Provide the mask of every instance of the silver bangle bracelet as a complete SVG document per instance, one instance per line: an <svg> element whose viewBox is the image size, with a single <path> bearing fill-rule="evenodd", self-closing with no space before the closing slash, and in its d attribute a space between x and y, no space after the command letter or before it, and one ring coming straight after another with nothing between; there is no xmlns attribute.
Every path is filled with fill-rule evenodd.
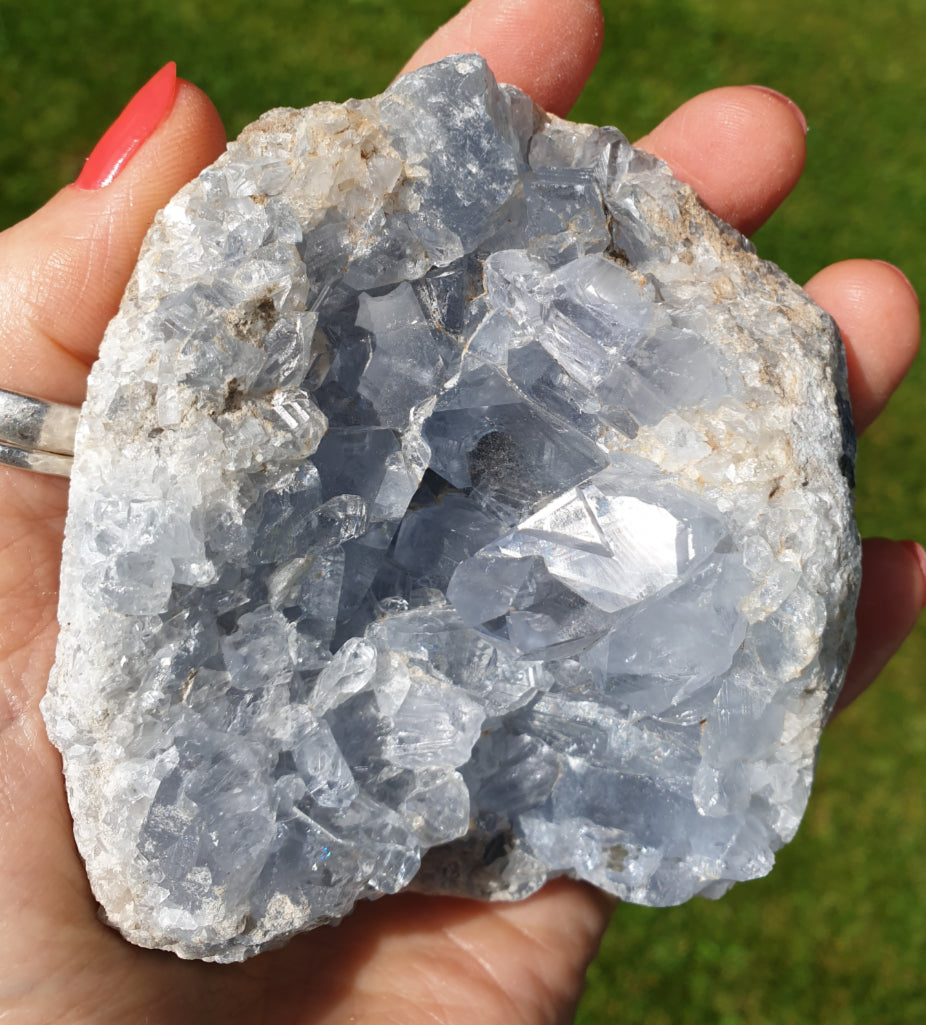
<svg viewBox="0 0 926 1025"><path fill-rule="evenodd" d="M68 405L53 403L0 388L0 464L41 473L67 477L70 475L79 409Z"/></svg>

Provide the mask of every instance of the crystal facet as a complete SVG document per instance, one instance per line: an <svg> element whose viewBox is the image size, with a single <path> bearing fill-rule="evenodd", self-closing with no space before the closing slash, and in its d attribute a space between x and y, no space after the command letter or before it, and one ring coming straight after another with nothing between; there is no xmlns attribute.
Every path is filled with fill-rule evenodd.
<svg viewBox="0 0 926 1025"><path fill-rule="evenodd" d="M58 657L43 707L51 739L62 750L78 845L107 919L134 942L219 961L239 960L298 931L344 916L357 901L409 887L492 898L522 898L558 874L587 880L627 900L665 906L765 873L798 825L809 791L817 739L847 665L860 563L849 486L854 452L841 345L832 321L732 229L716 221L658 160L632 149L616 129L574 125L543 114L517 89L497 85L481 59L464 55L408 75L376 99L268 112L158 215L119 313L107 331L79 428L63 564Z"/></svg>

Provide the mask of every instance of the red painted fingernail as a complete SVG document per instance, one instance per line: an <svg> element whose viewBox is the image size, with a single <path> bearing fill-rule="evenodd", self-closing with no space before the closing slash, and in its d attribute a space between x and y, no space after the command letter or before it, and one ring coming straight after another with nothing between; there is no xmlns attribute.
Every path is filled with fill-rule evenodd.
<svg viewBox="0 0 926 1025"><path fill-rule="evenodd" d="M920 300L916 290L913 285L904 273L895 265L883 260L872 261L878 263L890 269L903 283L907 288L914 299L918 310L920 307Z"/></svg>
<svg viewBox="0 0 926 1025"><path fill-rule="evenodd" d="M176 63L169 62L154 75L135 95L95 146L74 184L78 189L95 190L111 184L135 152L150 135L171 109L177 89Z"/></svg>
<svg viewBox="0 0 926 1025"><path fill-rule="evenodd" d="M920 544L912 541L907 541L902 544L914 555L918 562L922 578L922 603L921 608L926 608L926 552Z"/></svg>
<svg viewBox="0 0 926 1025"><path fill-rule="evenodd" d="M768 87L754 84L749 87L775 98L785 104L799 123L805 136L808 131L808 124L805 116L801 110L795 102L783 93Z"/></svg>

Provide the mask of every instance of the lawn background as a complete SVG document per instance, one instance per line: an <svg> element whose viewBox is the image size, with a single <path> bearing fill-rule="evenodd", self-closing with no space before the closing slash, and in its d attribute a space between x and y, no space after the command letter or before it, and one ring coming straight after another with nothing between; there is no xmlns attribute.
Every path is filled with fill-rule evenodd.
<svg viewBox="0 0 926 1025"><path fill-rule="evenodd" d="M620 907L590 978L577 1021L686 1025L896 1025L926 1021L926 801L926 712L921 696L926 670L926 632L922 625L876 686L826 732L812 804L797 840L782 853L771 878L738 887L720 903L698 901L670 911ZM873 255L901 264L917 287L926 288L926 0L776 0L647 0L634 4L604 0L607 30L602 60L574 115L579 119L618 124L630 137L641 134L689 95L717 85L759 81L786 92L801 105L810 123L808 171L780 213L755 238L760 251L801 281L830 260ZM0 228L27 214L75 175L94 142L137 87L168 59L212 96L231 134L268 108L379 92L415 45L460 6L445 0L266 0L76 1L0 0ZM926 538L922 396L925 370L920 360L884 417L860 445L858 512L863 533Z"/></svg>

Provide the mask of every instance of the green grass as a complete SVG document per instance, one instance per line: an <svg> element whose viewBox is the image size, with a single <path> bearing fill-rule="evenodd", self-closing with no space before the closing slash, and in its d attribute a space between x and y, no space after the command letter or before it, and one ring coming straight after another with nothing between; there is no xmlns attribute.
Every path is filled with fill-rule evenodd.
<svg viewBox="0 0 926 1025"><path fill-rule="evenodd" d="M817 784L805 824L768 879L738 887L720 903L698 901L672 910L620 908L590 977L578 1021L687 1025L902 1025L926 1020L926 867L926 710L919 696L926 663L926 632L921 627L872 692L833 725L823 743ZM780 213L756 238L759 249L801 281L832 259L874 255L900 263L917 286L926 288L926 80L922 74L926 0L824 0L816 3L794 0L659 0L634 4L604 0L608 29L603 59L575 113L581 119L619 124L631 137L641 133L696 91L724 84L762 82L792 95L810 122L808 171ZM24 216L75 175L86 152L134 90L167 59L211 94L233 134L266 108L367 94L383 88L406 55L459 5L441 0L263 0L98 1L63 5L57 0L0 0L0 226ZM926 538L926 489L923 482L923 362L918 363L883 419L862 441L857 509L864 533Z"/></svg>

